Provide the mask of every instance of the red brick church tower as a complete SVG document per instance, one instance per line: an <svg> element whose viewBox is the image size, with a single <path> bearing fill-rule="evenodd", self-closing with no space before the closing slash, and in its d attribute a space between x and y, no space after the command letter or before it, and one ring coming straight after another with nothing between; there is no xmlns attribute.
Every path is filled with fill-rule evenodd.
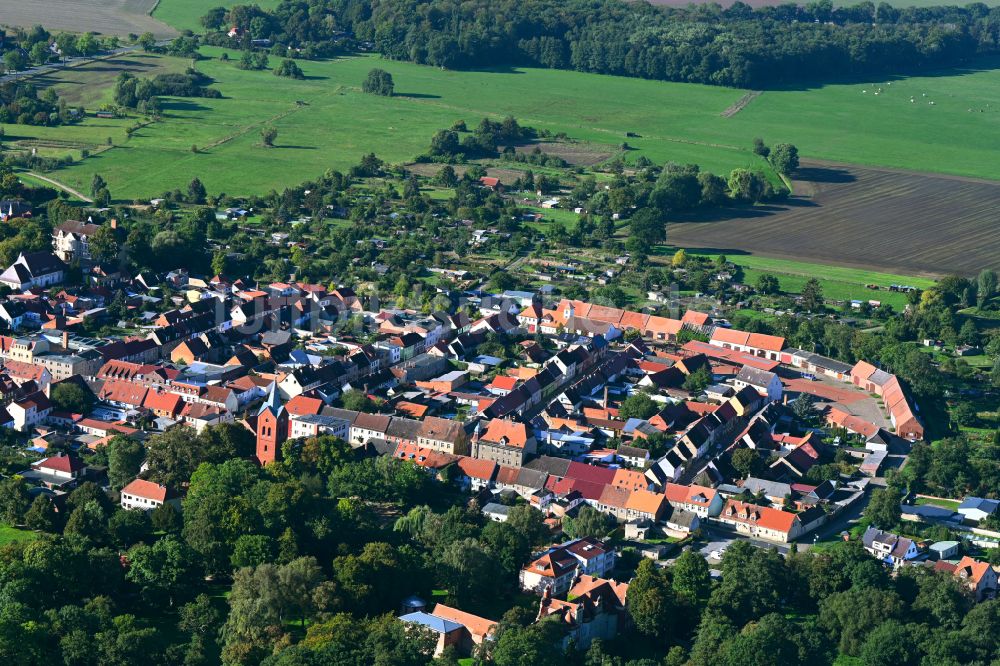
<svg viewBox="0 0 1000 666"><path fill-rule="evenodd" d="M280 459L280 446L287 439L288 431L288 413L279 400L276 384L272 382L267 399L258 411L256 427L256 459L262 466Z"/></svg>

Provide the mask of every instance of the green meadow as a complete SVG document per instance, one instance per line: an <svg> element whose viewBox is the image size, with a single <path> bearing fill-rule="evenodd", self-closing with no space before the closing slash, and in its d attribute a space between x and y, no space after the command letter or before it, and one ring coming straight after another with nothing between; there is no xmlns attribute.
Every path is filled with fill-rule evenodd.
<svg viewBox="0 0 1000 666"><path fill-rule="evenodd" d="M743 90L710 86L651 81L545 69L507 68L490 71L448 71L369 56L346 57L322 62L300 61L306 80L279 79L269 71L242 71L233 62L218 59L224 50L206 47L198 68L214 79L223 99L164 99L164 120L125 136L127 121L90 119L76 127L42 128L6 125L7 138L43 139L45 151L80 156L80 140L103 146L110 136L116 147L49 175L77 189L88 186L94 172L103 175L117 200L150 197L185 185L197 175L213 193L248 194L293 185L330 169L347 169L369 151L390 162L404 162L427 150L432 133L461 119L474 126L482 117L514 115L524 124L617 151L626 141L625 159L633 163L641 154L656 162L692 162L719 174L741 166L769 167L747 149L756 135L771 143L793 141L804 157L998 179L995 156L1000 149L1000 70L987 69L1000 61L983 62L981 69L877 83L830 85L814 89L766 91L732 118L719 115L743 96ZM397 95L390 99L361 93L360 85L369 69L377 65L393 73ZM275 149L260 146L260 130L271 125L279 131ZM87 89L87 103L100 101L99 83ZM167 0L162 11L180 7L181 0ZM104 100L110 95L110 83L104 82ZM57 140L71 141L63 151Z"/></svg>
<svg viewBox="0 0 1000 666"><path fill-rule="evenodd" d="M727 257L743 269L743 283L753 286L761 273L776 276L783 292L797 295L809 279L814 277L820 281L825 298L836 300L877 300L890 305L898 311L904 308L908 300L904 293L867 289L868 283L888 288L891 284L907 285L923 289L932 286L936 282L932 279L837 266L780 259L747 254ZM687 254L715 258L717 255L688 248ZM675 248L666 251L667 257Z"/></svg>
<svg viewBox="0 0 1000 666"><path fill-rule="evenodd" d="M278 6L281 0L255 0L251 2L238 2L233 0L222 2L206 2L206 0L159 0L152 13L153 17L179 30L190 30L194 32L201 32L205 29L200 25L199 20L211 8L222 6L227 8L239 4L255 4L264 9L272 9Z"/></svg>
<svg viewBox="0 0 1000 666"><path fill-rule="evenodd" d="M214 78L223 99L164 99L164 121L145 127L111 150L53 174L56 179L78 189L87 185L95 172L103 175L117 199L153 196L185 185L197 175L213 193L248 194L296 184L330 169L347 169L370 151L391 162L404 162L427 150L432 133L461 119L474 126L483 116L501 117L513 113L522 124L567 134L574 139L608 146L613 151L627 140L629 160L642 154L654 161L696 162L705 169L725 174L734 167L767 164L745 149L688 142L661 132L668 127L685 136L691 128L708 123L743 94L734 89L653 82L551 70L534 69L487 72L455 72L361 56L321 62L301 62L306 80L278 78L269 71L243 71L234 62L217 59L223 50L205 48L212 59L199 62L197 68ZM390 70L396 81L396 96L389 98L363 94L359 85L374 65ZM109 124L90 119L81 126L50 131L95 136L94 127ZM260 130L270 125L279 131L275 148L261 147ZM38 128L6 126L8 133L30 134ZM629 100L628 104L608 104L608 99ZM627 131L641 136L626 139Z"/></svg>
<svg viewBox="0 0 1000 666"><path fill-rule="evenodd" d="M762 136L768 143L790 141L798 146L803 156L836 161L994 179L1000 178L996 157L1000 144L1000 59L980 60L978 67L949 71L934 75L823 86L814 89L766 91L737 115L714 123L708 134L692 134L701 138L714 137L717 142L738 144L747 135Z"/></svg>

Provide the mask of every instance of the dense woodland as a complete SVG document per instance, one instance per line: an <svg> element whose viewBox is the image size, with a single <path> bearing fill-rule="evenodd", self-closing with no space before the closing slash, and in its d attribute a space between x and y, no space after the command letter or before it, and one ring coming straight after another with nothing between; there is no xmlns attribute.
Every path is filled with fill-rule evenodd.
<svg viewBox="0 0 1000 666"><path fill-rule="evenodd" d="M1000 30L1000 10L976 2L965 7L895 8L885 3L865 2L851 7L835 8L829 0L798 6L792 4L754 9L739 1L727 10L713 4L679 8L665 8L616 0L504 0L499 2L442 0L286 0L271 13L252 6L238 6L227 12L216 8L202 19L207 29L217 30L234 25L244 32L240 39L268 39L277 44L307 48L306 56L332 54L347 35L388 57L450 68L469 68L528 65L656 79L758 88L956 65L976 56L997 53ZM224 33L214 33L212 41L225 40Z"/></svg>

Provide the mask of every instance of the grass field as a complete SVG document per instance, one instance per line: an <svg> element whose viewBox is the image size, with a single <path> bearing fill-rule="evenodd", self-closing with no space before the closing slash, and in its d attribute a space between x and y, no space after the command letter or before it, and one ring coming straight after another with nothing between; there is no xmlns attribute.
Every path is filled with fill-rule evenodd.
<svg viewBox="0 0 1000 666"><path fill-rule="evenodd" d="M199 20L211 8L221 6L228 8L238 4L255 4L264 9L273 9L279 4L281 0L255 0L251 2L239 2L232 0L218 2L203 0L160 0L153 11L153 17L179 30L187 29L196 32L201 32L205 29L200 25Z"/></svg>
<svg viewBox="0 0 1000 666"><path fill-rule="evenodd" d="M660 133L661 128L706 123L742 95L735 89L662 83L550 70L509 70L501 72L451 72L364 56L324 62L302 62L307 80L277 79L269 71L249 72L217 59L200 62L197 67L215 79L224 99L165 99L165 121L139 131L124 145L52 175L76 189L90 182L94 172L103 174L116 198L133 199L184 186L198 175L211 192L249 194L295 184L333 168L344 169L358 162L363 153L373 151L387 161L403 162L426 150L433 132L461 118L474 125L483 117L513 114L524 124L567 134L586 143L619 145L628 130L643 136L629 139L631 157L644 154L654 161L695 162L709 170L725 174L734 167L765 164L749 151L673 140ZM386 68L395 77L397 96L386 98L360 93L360 82L374 65ZM260 148L260 129L269 125L279 129L276 149ZM49 129L7 126L7 134L47 133ZM97 122L90 120L68 133L86 135ZM626 109L607 104L607 99L632 99ZM221 49L204 49L209 55L220 56ZM108 131L106 127L92 134L96 139Z"/></svg>
<svg viewBox="0 0 1000 666"><path fill-rule="evenodd" d="M149 31L161 38L174 36L177 32L164 23L149 16L157 0L0 0L0 16L5 25L30 27L39 24L52 31L64 31L80 32L91 31L101 34L114 34L125 36L131 33L138 34Z"/></svg>
<svg viewBox="0 0 1000 666"><path fill-rule="evenodd" d="M37 539L37 533L31 531L18 529L2 523L0 523L0 545L18 541Z"/></svg>
<svg viewBox="0 0 1000 666"><path fill-rule="evenodd" d="M870 81L814 88L764 92L738 114L713 124L709 133L692 135L738 146L745 136L760 135L768 142L789 141L796 144L804 156L837 161L998 179L995 156L1000 146L1000 59L981 60L977 67L905 79L883 80L873 85Z"/></svg>
<svg viewBox="0 0 1000 666"><path fill-rule="evenodd" d="M138 77L150 78L160 74L182 72L190 65L191 61L187 59L153 55L140 52L134 52L122 56L94 61L47 75L35 77L32 82L39 87L51 87L71 106L81 105L89 109L98 108L102 103L111 101L113 84L121 72L128 72Z"/></svg>
<svg viewBox="0 0 1000 666"><path fill-rule="evenodd" d="M838 300L877 300L891 305L899 312L906 304L906 295L902 293L868 289L865 285L874 284L884 287L894 284L905 284L920 288L930 287L934 283L932 279L837 266L738 253L726 255L728 259L742 267L744 275L744 283L754 285L759 275L764 273L777 276L782 291L791 294L798 294L808 279L814 277L821 282L824 298ZM688 254L696 256L707 256L714 259L718 254L690 248ZM670 247L664 249L663 255L668 258L677 248Z"/></svg>

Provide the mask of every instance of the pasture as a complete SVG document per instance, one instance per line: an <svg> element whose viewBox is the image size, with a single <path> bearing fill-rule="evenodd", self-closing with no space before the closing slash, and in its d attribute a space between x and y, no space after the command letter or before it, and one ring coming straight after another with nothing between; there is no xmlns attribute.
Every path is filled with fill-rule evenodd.
<svg viewBox="0 0 1000 666"><path fill-rule="evenodd" d="M160 0L153 11L152 16L180 31L187 29L196 32L203 32L204 28L200 25L199 20L210 8L221 6L228 8L237 4L255 4L264 9L273 9L279 4L281 0L257 0L253 2L238 2L234 0L219 2L206 2L206 0Z"/></svg>
<svg viewBox="0 0 1000 666"><path fill-rule="evenodd" d="M131 33L140 34L148 31L160 38L172 37L178 34L173 28L149 15L157 0L0 0L0 16L6 25L28 27L39 24L52 31L93 32L104 35L114 35L126 36Z"/></svg>
<svg viewBox="0 0 1000 666"><path fill-rule="evenodd" d="M159 74L183 72L190 64L190 60L172 57L158 56L137 51L115 57L96 60L45 75L34 77L31 82L38 87L54 88L59 96L72 106L83 106L89 109L97 108L103 103L112 101L112 88L117 77L123 72L128 72L138 77L150 78Z"/></svg>
<svg viewBox="0 0 1000 666"><path fill-rule="evenodd" d="M882 272L936 276L951 273L973 275L983 268L1000 269L1000 239L995 232L995 211L1000 205L1000 183L969 179L849 166L835 166L805 162L793 184L797 194L784 204L731 210L672 222L667 231L671 243L682 247L711 248L710 253L738 254L742 251L774 258L839 265Z"/></svg>
<svg viewBox="0 0 1000 666"><path fill-rule="evenodd" d="M843 162L994 179L1000 179L995 157L1000 147L1000 58L980 60L976 66L921 76L829 85L816 88L766 91L733 117L721 119L710 127L695 128L689 136L739 146L746 136L761 136L769 143L787 141L797 144L803 157Z"/></svg>
<svg viewBox="0 0 1000 666"><path fill-rule="evenodd" d="M232 62L218 59L222 49L203 49L214 59L198 62L198 68L213 78L224 99L164 99L164 121L140 130L122 145L52 175L77 189L89 183L94 173L103 174L115 198L149 197L185 185L197 175L212 193L250 194L295 184L331 169L347 169L370 151L391 162L404 162L427 150L432 134L462 118L472 126L485 116L515 115L522 124L566 134L586 144L618 146L630 131L641 136L628 139L630 161L642 154L657 162L693 162L719 174L747 164L767 168L765 162L745 149L671 139L660 130L671 127L683 135L689 127L714 121L718 114L743 94L736 89L664 83L551 70L522 69L487 72L454 72L361 56L322 62L300 61L306 80L277 79L270 71L243 71ZM396 97L388 98L362 94L359 86L372 66L385 67L396 80ZM279 131L275 149L260 147L260 130L269 125ZM7 126L8 135L38 132L39 128ZM89 120L74 131L85 132L97 121ZM608 104L607 99L629 99L628 104Z"/></svg>

